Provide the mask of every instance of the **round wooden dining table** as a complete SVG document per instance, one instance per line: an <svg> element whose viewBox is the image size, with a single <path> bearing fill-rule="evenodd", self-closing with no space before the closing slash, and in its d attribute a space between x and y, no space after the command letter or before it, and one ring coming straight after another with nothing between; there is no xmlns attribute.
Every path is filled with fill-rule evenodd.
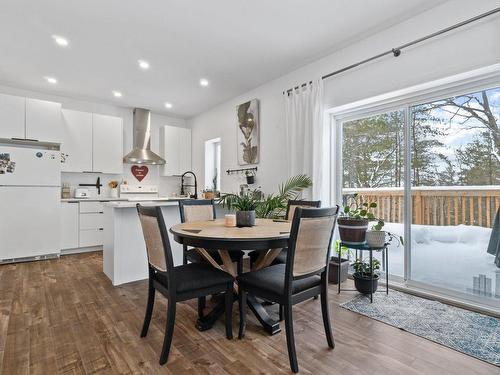
<svg viewBox="0 0 500 375"><path fill-rule="evenodd" d="M178 224L170 228L175 241L188 247L193 248L208 262L213 266L229 273L235 277L237 276L237 270L231 259L229 251L254 250L261 252L252 270L258 270L270 265L283 248L287 247L290 234L291 223L287 221L268 219L256 219L256 225L252 227L226 227L224 219L204 221L195 221ZM280 331L279 322L271 318L261 303L254 296L248 295L247 302L250 309L255 315L265 330L272 335ZM196 325L199 330L210 329L218 318L224 313L224 303L217 303L211 312L198 320ZM224 264L219 265L212 256L213 250L218 252ZM237 293L237 286L235 282L235 290Z"/></svg>

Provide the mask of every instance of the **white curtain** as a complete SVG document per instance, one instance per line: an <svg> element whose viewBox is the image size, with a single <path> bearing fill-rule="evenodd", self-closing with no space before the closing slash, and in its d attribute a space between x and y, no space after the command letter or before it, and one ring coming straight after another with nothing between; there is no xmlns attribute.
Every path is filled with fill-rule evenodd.
<svg viewBox="0 0 500 375"><path fill-rule="evenodd" d="M323 94L323 79L318 79L288 93L284 92L287 157L288 175L293 176L300 174L305 174L311 177L313 181L313 187L309 194L312 199L321 200L325 204L329 204L329 196L328 192L329 178L325 173L329 158L328 146L329 139L327 130L324 121Z"/></svg>

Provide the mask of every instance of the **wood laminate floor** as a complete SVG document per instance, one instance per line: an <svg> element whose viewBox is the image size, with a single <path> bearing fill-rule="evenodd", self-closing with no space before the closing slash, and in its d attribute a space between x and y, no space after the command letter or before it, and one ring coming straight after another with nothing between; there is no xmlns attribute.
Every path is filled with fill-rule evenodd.
<svg viewBox="0 0 500 375"><path fill-rule="evenodd" d="M6 375L37 374L221 374L290 374L284 332L271 337L264 333L251 314L245 340L225 340L223 322L219 322L211 331L199 332L193 327L197 312L195 300L179 304L171 354L167 365L161 367L158 363L166 317L166 304L164 299L158 294L148 337L141 339L139 335L146 301L147 281L141 281L114 288L102 272L102 257L101 252L67 256L54 260L0 266L0 373ZM294 308L295 333L300 373L305 374L500 374L499 368L377 321L340 308L338 304L353 297L352 293L346 292L338 296L332 284L330 298L336 348L332 351L328 349L323 330L319 301L307 301ZM236 336L238 322L237 307L235 303L233 325Z"/></svg>

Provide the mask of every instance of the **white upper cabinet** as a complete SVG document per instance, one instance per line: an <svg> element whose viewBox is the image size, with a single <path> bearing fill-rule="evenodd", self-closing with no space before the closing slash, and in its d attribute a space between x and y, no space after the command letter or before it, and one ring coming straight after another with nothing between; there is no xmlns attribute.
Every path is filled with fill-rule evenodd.
<svg viewBox="0 0 500 375"><path fill-rule="evenodd" d="M187 171L191 170L191 129L178 128L180 129L179 136L180 153L179 168L179 175Z"/></svg>
<svg viewBox="0 0 500 375"><path fill-rule="evenodd" d="M25 137L28 139L51 142L61 142L62 138L61 108L61 104L53 102L29 98L26 98L26 133Z"/></svg>
<svg viewBox="0 0 500 375"><path fill-rule="evenodd" d="M93 132L93 149L92 153L93 165L93 171L112 174L123 174L123 126L121 118L97 114L92 114L93 120L92 126Z"/></svg>
<svg viewBox="0 0 500 375"><path fill-rule="evenodd" d="M92 113L63 109L62 112L63 127L61 147L62 161L61 170L64 172L87 172L92 171Z"/></svg>
<svg viewBox="0 0 500 375"><path fill-rule="evenodd" d="M0 138L25 138L25 111L26 99L22 97L0 94Z"/></svg>
<svg viewBox="0 0 500 375"><path fill-rule="evenodd" d="M166 160L166 164L161 169L161 176L168 176L179 175L191 169L191 129L169 126L164 126L161 130L160 134L161 138L160 143L160 155Z"/></svg>

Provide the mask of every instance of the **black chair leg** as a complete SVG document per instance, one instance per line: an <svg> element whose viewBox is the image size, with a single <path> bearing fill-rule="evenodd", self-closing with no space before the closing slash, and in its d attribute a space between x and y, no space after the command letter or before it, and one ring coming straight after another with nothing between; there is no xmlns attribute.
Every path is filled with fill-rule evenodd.
<svg viewBox="0 0 500 375"><path fill-rule="evenodd" d="M243 339L245 335L246 322L247 302L246 292L240 287L239 292L239 306L240 322L238 338Z"/></svg>
<svg viewBox="0 0 500 375"><path fill-rule="evenodd" d="M320 297L317 295L312 298L315 300L316 300Z"/></svg>
<svg viewBox="0 0 500 375"><path fill-rule="evenodd" d="M200 319L204 317L204 310L206 306L206 297L204 296L198 298L198 316Z"/></svg>
<svg viewBox="0 0 500 375"><path fill-rule="evenodd" d="M284 308L282 304L280 304L279 307L279 321L283 321L284 317Z"/></svg>
<svg viewBox="0 0 500 375"><path fill-rule="evenodd" d="M292 308L291 303L287 303L284 307L285 317L285 324L287 345L290 365L292 372L296 373L299 371L294 340L293 323L292 312Z"/></svg>
<svg viewBox="0 0 500 375"><path fill-rule="evenodd" d="M175 322L176 308L176 301L170 298L168 300L167 321L164 340L162 349L160 357L160 365L164 365L167 362L169 354L173 336Z"/></svg>
<svg viewBox="0 0 500 375"><path fill-rule="evenodd" d="M321 307L322 313L325 332L326 338L327 338L328 346L333 349L335 346L331 325L329 313L328 296L328 290L325 284L322 288L321 299Z"/></svg>
<svg viewBox="0 0 500 375"><path fill-rule="evenodd" d="M225 322L226 336L229 340L233 339L232 326L232 317L233 295L233 284L232 282L228 284L228 286L226 290L225 301Z"/></svg>
<svg viewBox="0 0 500 375"><path fill-rule="evenodd" d="M148 292L148 297L146 311L143 325L140 337L144 337L147 335L152 315L154 305L155 295L155 290L153 284L153 279L150 274Z"/></svg>

